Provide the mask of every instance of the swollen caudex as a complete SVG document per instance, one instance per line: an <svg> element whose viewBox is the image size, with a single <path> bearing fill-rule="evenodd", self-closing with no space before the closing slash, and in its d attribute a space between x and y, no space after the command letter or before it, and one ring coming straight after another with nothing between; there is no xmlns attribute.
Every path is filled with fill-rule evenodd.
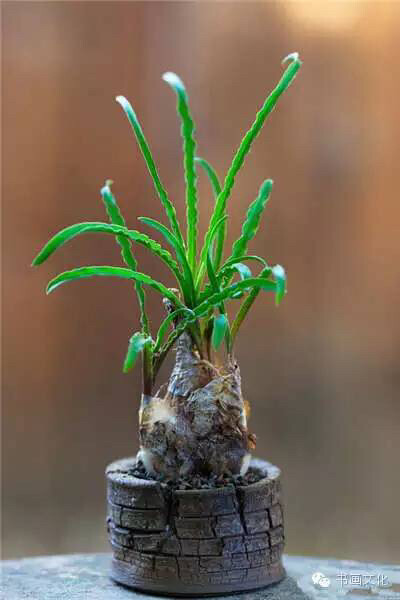
<svg viewBox="0 0 400 600"><path fill-rule="evenodd" d="M205 361L200 360L188 335L182 335L178 343L175 366L172 372L165 397L143 396L139 416L141 449L138 456L142 461L149 474L162 476L172 479L189 476L197 472L220 474L228 473L244 475L248 468L251 457L249 450L254 447L254 437L248 433L245 406L241 391L240 373L237 364L231 359L225 367L220 369L210 368Z"/></svg>

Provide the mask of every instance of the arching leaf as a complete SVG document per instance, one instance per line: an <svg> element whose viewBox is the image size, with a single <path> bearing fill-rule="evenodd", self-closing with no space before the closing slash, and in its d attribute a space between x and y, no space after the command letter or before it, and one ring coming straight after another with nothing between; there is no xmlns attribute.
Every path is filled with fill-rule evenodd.
<svg viewBox="0 0 400 600"><path fill-rule="evenodd" d="M134 280L144 284L159 292L163 296L167 297L175 306L180 307L184 306L177 295L164 285L145 274L125 268L108 266L87 266L64 272L59 275L49 282L46 291L48 294L58 287L62 284L79 279L88 278L94 276L110 276Z"/></svg>
<svg viewBox="0 0 400 600"><path fill-rule="evenodd" d="M118 225L115 226L100 222L83 222L69 226L60 231L51 238L43 247L34 259L32 263L33 266L37 266L41 264L46 260L61 246L78 235L88 232L104 232L111 233L115 235L126 229Z"/></svg>
<svg viewBox="0 0 400 600"><path fill-rule="evenodd" d="M250 269L243 263L237 262L239 263L234 263L231 268L239 273L241 280L246 279L252 277L252 274Z"/></svg>
<svg viewBox="0 0 400 600"><path fill-rule="evenodd" d="M243 271L243 266L236 269L234 267L237 263L241 263L241 261L252 260L260 263L264 268L268 266L264 259L254 255L244 255L237 258L231 259L226 262L220 269L217 275L218 282L222 281L224 277L229 278L232 274L233 270L241 271L241 277L244 278L244 273L252 277L250 269L247 272L245 264ZM205 300L211 293L211 286L208 282L197 298L200 303ZM237 298L242 297L244 292L239 292L232 297ZM272 272L270 268L266 271L264 271L265 275L266 276Z"/></svg>
<svg viewBox="0 0 400 600"><path fill-rule="evenodd" d="M129 239L147 248L164 262L174 274L179 282L182 277L179 270L178 265L169 252L162 248L160 244L145 234L135 230L129 230L125 227L120 225L111 225L106 223L96 222L83 222L68 227L60 231L47 242L34 260L32 264L36 266L42 263L61 246L75 237L82 234L91 233L104 233L116 235L120 241L125 240L129 243ZM131 253L129 246L125 249L129 251L127 263L132 270L136 270L136 261ZM130 254L132 259L128 258Z"/></svg>
<svg viewBox="0 0 400 600"><path fill-rule="evenodd" d="M263 277L252 277L233 284L220 291L219 293L213 293L195 308L194 312L197 317L200 317L207 313L209 309L219 305L223 301L233 297L237 292L250 290L253 288L263 289L265 291L271 291L275 292L277 288L277 284L275 282Z"/></svg>
<svg viewBox="0 0 400 600"><path fill-rule="evenodd" d="M243 255L227 260L221 268L218 273L218 278L226 274L236 263L241 262L248 260L252 260L260 263L265 267L267 266L267 262L262 258L255 255Z"/></svg>

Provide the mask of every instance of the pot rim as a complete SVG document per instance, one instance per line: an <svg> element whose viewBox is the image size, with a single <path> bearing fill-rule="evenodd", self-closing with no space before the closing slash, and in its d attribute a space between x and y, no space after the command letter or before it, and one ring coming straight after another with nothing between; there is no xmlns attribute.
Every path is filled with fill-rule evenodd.
<svg viewBox="0 0 400 600"><path fill-rule="evenodd" d="M183 490L170 488L166 483L149 478L149 479L140 478L130 474L128 472L134 465L136 460L136 456L118 459L108 465L105 472L107 479L118 484L133 488L142 487L153 487L167 491L171 491L180 496L202 495L206 496L217 493L222 495L232 493L232 486L227 486L204 488L196 488ZM252 467L262 472L264 476L256 482L245 485L234 485L235 490L244 490L262 488L269 482L279 479L281 472L279 468L265 460L258 458L252 457L248 468Z"/></svg>

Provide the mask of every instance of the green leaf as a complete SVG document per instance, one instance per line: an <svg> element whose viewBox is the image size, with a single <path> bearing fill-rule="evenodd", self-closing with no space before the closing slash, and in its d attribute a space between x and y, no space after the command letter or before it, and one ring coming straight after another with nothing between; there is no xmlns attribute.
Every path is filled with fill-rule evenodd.
<svg viewBox="0 0 400 600"><path fill-rule="evenodd" d="M238 262L239 263L234 263L229 269L229 271L225 271L225 273L229 276L227 280L230 280L230 275L232 275L235 270L239 273L241 280L247 279L253 276L249 268L245 264ZM237 292L232 298L234 299L238 299L243 297L244 293L242 290L241 292Z"/></svg>
<svg viewBox="0 0 400 600"><path fill-rule="evenodd" d="M257 197L250 205L244 223L243 223L241 236L233 243L231 258L235 258L242 255L246 254L247 249L249 242L253 239L257 232L260 222L262 214L264 210L272 188L272 180L265 180L261 186Z"/></svg>
<svg viewBox="0 0 400 600"><path fill-rule="evenodd" d="M110 225L106 223L96 222L82 222L65 228L53 236L43 247L34 259L32 263L33 266L37 266L41 264L61 246L73 238L83 233L90 232L104 232L117 234L124 230L124 227Z"/></svg>
<svg viewBox="0 0 400 600"><path fill-rule="evenodd" d="M263 267L267 267L267 264L265 260L257 256L253 255L244 255L239 257L229 260L222 266L217 274L217 279L219 283L225 278L230 278L234 269L236 268L233 266L242 261L249 260L253 260L263 265ZM206 284L205 288L201 292L198 297L199 302L201 302L207 298L210 294L212 289L210 284ZM239 266L237 270L242 273L241 274L242 279L246 275L252 276L250 270L245 270L247 269L245 265L241 267ZM239 292L231 298L238 298L242 297L244 292ZM269 269L269 274L271 273L271 269Z"/></svg>
<svg viewBox="0 0 400 600"><path fill-rule="evenodd" d="M126 233L127 237L151 251L154 255L160 258L169 268L174 274L179 282L181 278L178 265L170 253L170 252L161 247L161 245L157 242L144 233L133 230L127 230Z"/></svg>
<svg viewBox="0 0 400 600"><path fill-rule="evenodd" d="M195 303L195 291L192 273L184 250L179 242L172 232L165 226L161 223L153 219L146 217L139 217L139 220L149 226L157 230L175 250L178 260L181 264L184 275L184 287L183 292L185 300L189 307L193 306Z"/></svg>
<svg viewBox="0 0 400 600"><path fill-rule="evenodd" d="M153 350L155 354L159 350L163 341L165 334L169 327L177 318L179 316L183 314L188 314L192 318L195 316L192 310L185 308L179 308L167 316L161 324L159 328L155 345Z"/></svg>
<svg viewBox="0 0 400 600"><path fill-rule="evenodd" d="M116 200L111 190L111 181L107 180L101 191L102 198L106 208L107 213L112 224L125 228L125 221L120 211ZM121 248L121 254L124 261L128 267L134 270L137 270L137 262L133 254L131 247L131 242L123 235L117 235L117 241ZM83 230L82 232L96 231L96 229L94 228L89 230ZM116 229L114 231L108 230L112 233L119 233ZM99 228L98 231L102 231ZM71 237L75 237L72 234Z"/></svg>
<svg viewBox="0 0 400 600"><path fill-rule="evenodd" d="M262 258L255 255L243 255L235 258L231 258L225 262L221 268L218 273L218 277L221 277L223 275L233 267L233 265L246 260L253 260L258 262L265 267L267 266L266 261Z"/></svg>
<svg viewBox="0 0 400 600"><path fill-rule="evenodd" d="M188 258L189 264L193 273L196 266L197 244L197 225L198 221L197 196L197 179L194 158L196 144L193 136L195 128L190 112L188 96L184 85L180 78L174 73L168 72L163 75L163 80L167 82L175 92L177 96L177 109L182 121L181 133L183 141L184 163L186 186L187 222L187 236Z"/></svg>
<svg viewBox="0 0 400 600"><path fill-rule="evenodd" d="M136 115L129 101L124 96L119 96L115 99L122 107L129 121L134 132L141 151L145 160L149 172L152 178L154 186L166 211L169 220L172 228L177 238L184 248L184 243L177 218L175 208L169 199L166 191L160 180L156 166L146 139L143 132Z"/></svg>
<svg viewBox="0 0 400 600"><path fill-rule="evenodd" d="M250 292L241 305L236 317L235 318L231 328L231 345L233 346L238 330L240 326L245 318L258 295L261 289L260 287L254 287ZM265 267L260 274L258 278L268 278L271 274L271 270L269 267ZM276 292L277 285L275 289Z"/></svg>
<svg viewBox="0 0 400 600"><path fill-rule="evenodd" d="M221 191L221 185L219 181L218 175L209 162L204 159L199 157L195 157L195 162L199 164L203 169L207 175L211 185L215 199L217 198Z"/></svg>
<svg viewBox="0 0 400 600"><path fill-rule="evenodd" d="M196 289L200 289L203 273L207 267L207 263L213 244L214 238L223 227L227 218L227 214L222 217L216 222L211 231L211 234L208 243L207 251L206 256L206 261L205 265L201 264L198 273L196 281ZM214 271L214 266L213 269Z"/></svg>
<svg viewBox="0 0 400 600"><path fill-rule="evenodd" d="M187 263L187 261L184 249L179 242L174 234L164 225L158 221L154 219L147 217L138 217L139 221L158 231L165 239L170 246L174 248L177 257L179 261L183 267L183 263Z"/></svg>
<svg viewBox="0 0 400 600"><path fill-rule="evenodd" d="M247 291L253 288L258 288L267 291L271 291L275 292L277 288L277 283L264 277L252 277L233 284L225 288L218 293L212 293L200 304L193 310L196 317L200 317L207 313L209 309L219 305L223 301L234 296L238 292L243 291Z"/></svg>
<svg viewBox="0 0 400 600"><path fill-rule="evenodd" d="M209 178L214 195L216 200L221 192L221 185L218 177L215 170L213 168L205 159L196 156L195 160L204 170ZM220 264L222 258L226 234L226 222L224 225L218 232L217 241L215 252L215 258L214 262L215 266Z"/></svg>
<svg viewBox="0 0 400 600"><path fill-rule="evenodd" d="M224 338L228 330L229 326L227 318L225 314L221 314L215 317L214 316L213 325L212 340L212 344L215 349L218 349Z"/></svg>
<svg viewBox="0 0 400 600"><path fill-rule="evenodd" d="M106 211L112 224L124 227L125 225L125 221L121 213L115 197L111 190L112 180L107 180L101 191L102 198L106 208ZM122 258L126 265L133 270L137 270L137 262L132 250L130 241L123 235L117 235L117 242L121 249ZM138 300L140 312L140 322L145 333L148 334L150 329L149 321L145 307L146 300L145 293L140 283L135 282L135 288Z"/></svg>
<svg viewBox="0 0 400 600"><path fill-rule="evenodd" d="M160 244L145 234L135 230L128 230L125 226L108 224L99 222L83 222L68 227L62 230L50 239L42 249L34 260L32 264L36 266L42 263L61 246L75 237L82 234L91 233L104 233L116 235L120 240L133 241L149 249L152 253L160 258L170 269L178 279L182 278L177 264L168 251L162 248ZM127 254L127 264L132 270L136 270L136 261L132 254L132 259L128 258ZM129 246L125 249L131 253Z"/></svg>
<svg viewBox="0 0 400 600"><path fill-rule="evenodd" d="M239 273L241 279L243 280L252 277L252 274L250 269L243 263L237 262L239 263L234 263L231 268L235 270Z"/></svg>
<svg viewBox="0 0 400 600"><path fill-rule="evenodd" d="M219 282L218 281L213 267L211 255L211 248L209 248L209 251L207 255L207 267L208 277L212 288L215 293L219 292L220 290Z"/></svg>
<svg viewBox="0 0 400 600"><path fill-rule="evenodd" d="M215 170L213 168L205 159L196 156L195 160L204 170L209 178L214 195L216 200L221 191L221 185L218 177ZM226 223L223 224L225 225L218 230L217 241L215 252L215 257L214 262L215 266L220 264L223 252L226 234ZM204 271L200 269L200 274Z"/></svg>
<svg viewBox="0 0 400 600"><path fill-rule="evenodd" d="M215 273L212 261L211 252L211 246L207 255L207 268L208 276L211 286L211 287L215 294L220 292L220 286ZM223 315L225 312L225 308L223 302L220 305L220 311Z"/></svg>
<svg viewBox="0 0 400 600"><path fill-rule="evenodd" d="M221 193L219 194L206 236L201 255L202 262L205 263L208 244L212 228L225 212L227 201L230 195L237 175L244 162L245 158L249 152L252 145L257 136L260 132L265 121L274 108L279 98L288 87L295 77L302 64L297 54L293 54L285 59L291 61L277 85L265 101L263 106L257 114L255 120L248 131L243 138L228 170ZM216 264L217 269L220 264Z"/></svg>
<svg viewBox="0 0 400 600"><path fill-rule="evenodd" d="M112 180L106 180L105 185L101 189L100 193L101 193L104 204L111 223L125 227L125 220L121 213L118 205L114 195L111 190Z"/></svg>
<svg viewBox="0 0 400 600"><path fill-rule="evenodd" d="M169 336L166 343L162 346L158 353L158 357L156 366L156 370L158 370L164 359L167 354L175 342L190 326L196 319L196 317L193 312L193 315L181 320Z"/></svg>
<svg viewBox="0 0 400 600"><path fill-rule="evenodd" d="M130 371L134 366L139 355L143 350L146 344L150 343L152 339L148 336L140 332L136 332L130 339L126 356L124 362L123 368L123 372L126 373Z"/></svg>
<svg viewBox="0 0 400 600"><path fill-rule="evenodd" d="M125 268L108 266L88 266L71 270L60 274L48 283L46 290L48 294L62 284L67 282L94 276L111 276L134 280L147 285L157 291L163 296L167 297L176 307L183 307L182 303L177 295L173 293L170 289L145 274Z"/></svg>
<svg viewBox="0 0 400 600"><path fill-rule="evenodd" d="M278 307L283 297L286 292L286 276L284 268L280 265L277 265L272 268L272 273L277 285L275 297L275 302Z"/></svg>

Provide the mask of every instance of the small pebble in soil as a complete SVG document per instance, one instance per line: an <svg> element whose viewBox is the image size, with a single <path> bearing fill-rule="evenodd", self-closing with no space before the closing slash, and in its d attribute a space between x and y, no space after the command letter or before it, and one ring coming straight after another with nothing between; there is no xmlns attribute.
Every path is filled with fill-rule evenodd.
<svg viewBox="0 0 400 600"><path fill-rule="evenodd" d="M246 486L257 482L265 476L260 470L250 467L245 475L234 475L227 473L217 476L211 474L207 476L198 474L190 477L181 477L177 480L167 479L162 475L157 476L148 474L142 462L140 460L129 470L129 474L140 479L155 480L163 483L171 489L185 490L196 489L210 489L214 488Z"/></svg>

